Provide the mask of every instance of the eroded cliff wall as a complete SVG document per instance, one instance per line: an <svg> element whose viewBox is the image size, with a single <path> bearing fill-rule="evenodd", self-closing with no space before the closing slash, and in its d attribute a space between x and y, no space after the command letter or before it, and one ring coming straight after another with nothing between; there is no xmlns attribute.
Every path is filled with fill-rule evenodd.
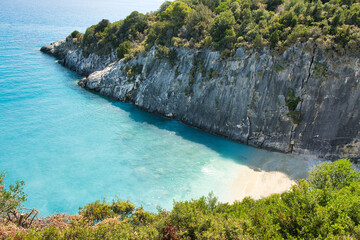
<svg viewBox="0 0 360 240"><path fill-rule="evenodd" d="M343 56L333 55L305 44L295 45L278 56L265 49L260 52L246 48L239 48L231 59L222 59L219 52L205 50L175 49L177 58L171 61L167 58L159 57L154 49L127 62L116 60L114 54L110 56L99 56L92 54L85 58L82 54L81 49L72 43L62 42L44 47L42 51L58 56L62 59L64 65L88 77L80 81L79 85L122 101L128 101L145 110L178 120L200 129L251 145L286 152L305 153L331 159L342 157L360 158L360 64L358 56Z"/></svg>

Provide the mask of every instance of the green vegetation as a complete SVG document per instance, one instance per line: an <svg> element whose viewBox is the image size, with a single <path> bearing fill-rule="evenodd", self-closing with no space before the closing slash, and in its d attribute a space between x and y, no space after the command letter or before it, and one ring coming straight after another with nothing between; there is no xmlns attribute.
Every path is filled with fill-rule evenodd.
<svg viewBox="0 0 360 240"><path fill-rule="evenodd" d="M78 40L78 44L80 44L84 50L83 52L86 57L89 53L103 54L110 54L113 49L118 49L119 45L124 43L128 41L135 46L145 39L144 32L148 27L148 20L146 15L134 11L127 17L123 20L117 22L111 23L107 20L102 20L97 24L92 26L87 29L82 39ZM118 56L121 57L123 52L124 55L128 53L129 45L127 42L124 46L123 44L118 51Z"/></svg>
<svg viewBox="0 0 360 240"><path fill-rule="evenodd" d="M286 104L290 111L294 111L296 108L301 99L299 98L301 97L295 97L295 93L293 89L289 88L287 91L287 93Z"/></svg>
<svg viewBox="0 0 360 240"><path fill-rule="evenodd" d="M275 64L274 68L277 73L282 72L280 71L284 70L284 67L283 66L279 64Z"/></svg>
<svg viewBox="0 0 360 240"><path fill-rule="evenodd" d="M171 2L164 2L156 12L144 14L139 13L135 11L123 20L111 23L107 20L103 20L87 29L84 35L75 31L70 35L84 50L85 57L91 53L108 54L117 48L119 58L126 56L133 58L138 53L149 49L155 45L159 48L186 47L200 49L204 47L224 52L223 57L230 57L237 47L248 46L260 50L265 46L269 46L273 50L281 52L294 43L310 41L320 48L355 54L360 52L360 3L356 0L178 0Z"/></svg>
<svg viewBox="0 0 360 240"><path fill-rule="evenodd" d="M127 201L123 201L117 200L118 201L113 201L111 205L105 202L95 201L94 203L90 203L86 205L82 209L80 206L79 214L87 219L92 221L95 223L99 222L107 218L118 216L128 217L134 210L135 208L134 204L131 203Z"/></svg>
<svg viewBox="0 0 360 240"><path fill-rule="evenodd" d="M326 77L327 71L326 65L318 62L313 62L314 66L313 71L315 76L319 78L324 77Z"/></svg>
<svg viewBox="0 0 360 240"><path fill-rule="evenodd" d="M6 175L6 173L4 173L0 172L0 217L4 217L7 216L10 211L20 209L22 202L26 201L26 196L23 191L23 187L24 183L23 181L18 181L14 183L16 184L10 184L8 188L6 188L4 182Z"/></svg>
<svg viewBox="0 0 360 240"><path fill-rule="evenodd" d="M288 116L292 118L293 123L298 124L299 124L300 120L300 111L296 110L298 104L301 100L300 97L295 97L295 93L293 89L289 88L287 91L286 104L289 110Z"/></svg>
<svg viewBox="0 0 360 240"><path fill-rule="evenodd" d="M127 65L124 69L128 78L129 78L133 81L134 81L136 76L141 74L143 69L143 65L137 64L133 66L131 66Z"/></svg>
<svg viewBox="0 0 360 240"><path fill-rule="evenodd" d="M69 39L70 37L74 39L75 38L80 38L84 35L80 33L80 32L76 30L72 32L68 37Z"/></svg>
<svg viewBox="0 0 360 240"><path fill-rule="evenodd" d="M174 202L172 212L159 209L157 214L144 211L142 207L137 208L130 202L117 200L110 203L97 201L80 208L79 215L56 215L37 220L30 228L17 227L11 222L0 221L1 237L8 239L360 239L360 174L346 158L332 163L324 163L311 170L307 180L301 180L288 191L281 194L274 194L268 197L258 200L247 198L232 204L218 202L216 197L212 195L195 200ZM18 199L16 194L12 193L8 199ZM9 210L2 208L3 213ZM12 191L19 188L14 187Z"/></svg>
<svg viewBox="0 0 360 240"><path fill-rule="evenodd" d="M214 70L211 68L209 71L209 79L216 78L219 76L219 75L218 71Z"/></svg>
<svg viewBox="0 0 360 240"><path fill-rule="evenodd" d="M120 59L124 58L125 54L128 54L130 52L131 46L131 42L129 41L124 41L126 42L122 42L117 49L117 57Z"/></svg>

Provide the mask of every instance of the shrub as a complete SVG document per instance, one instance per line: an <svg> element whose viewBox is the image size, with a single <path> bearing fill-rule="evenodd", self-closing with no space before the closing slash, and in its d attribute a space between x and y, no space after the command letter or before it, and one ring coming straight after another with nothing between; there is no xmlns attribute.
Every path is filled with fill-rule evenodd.
<svg viewBox="0 0 360 240"><path fill-rule="evenodd" d="M122 43L121 43L117 49L117 57L120 59L124 58L125 54L128 54L130 51L131 47L131 43L130 41L126 41Z"/></svg>
<svg viewBox="0 0 360 240"><path fill-rule="evenodd" d="M112 206L105 202L106 201L101 202L98 200L94 202L87 204L83 207L79 207L79 214L84 217L96 223L105 219L108 218L114 217L114 213L112 210Z"/></svg>
<svg viewBox="0 0 360 240"><path fill-rule="evenodd" d="M277 46L280 39L279 38L279 32L280 31L276 30L272 32L270 36L270 40L269 38L271 48L275 48Z"/></svg>
<svg viewBox="0 0 360 240"><path fill-rule="evenodd" d="M235 24L235 19L232 12L229 10L224 12L223 12L216 16L214 20L214 22L210 30L211 35L214 40L218 42L225 38L227 31L228 30L232 31Z"/></svg>
<svg viewBox="0 0 360 240"><path fill-rule="evenodd" d="M221 51L220 55L222 59L226 59L230 58L233 54L233 53L234 52L229 49L223 49L225 50Z"/></svg>
<svg viewBox="0 0 360 240"><path fill-rule="evenodd" d="M26 201L26 196L24 192L23 191L24 182L22 181L16 181L15 184L10 184L6 189L4 182L6 175L6 173L2 172L0 172L0 217L5 217L10 211L19 209L24 201Z"/></svg>
<svg viewBox="0 0 360 240"><path fill-rule="evenodd" d="M283 25L284 28L289 27L293 28L294 27L297 25L297 18L295 14L291 11L286 11L280 16L279 23Z"/></svg>
<svg viewBox="0 0 360 240"><path fill-rule="evenodd" d="M95 32L103 32L108 25L110 24L109 20L105 19L102 19L95 27Z"/></svg>
<svg viewBox="0 0 360 240"><path fill-rule="evenodd" d="M151 26L147 37L146 42L148 45L148 49L150 49L153 45L157 44L166 46L170 46L172 37L174 37L176 32L175 30L169 22L165 21L163 22L157 22Z"/></svg>
<svg viewBox="0 0 360 240"><path fill-rule="evenodd" d="M338 190L351 185L351 183L356 182L360 180L360 172L354 169L350 161L346 159L342 159L332 163L324 163L318 166L314 169L309 172L309 180L310 186L314 189L325 189Z"/></svg>
<svg viewBox="0 0 360 240"><path fill-rule="evenodd" d="M159 45L157 45L156 48L156 53L155 53L157 58L159 59L163 58L168 59L171 66L172 68L175 64L177 59L177 54L175 48L171 49L165 46Z"/></svg>
<svg viewBox="0 0 360 240"><path fill-rule="evenodd" d="M296 110L297 106L301 100L300 97L295 97L295 93L293 89L289 88L287 91L287 96L285 101L287 106L289 110L288 116L292 118L293 123L298 124L299 124L300 120L300 111ZM276 71L276 67L275 65L275 69Z"/></svg>
<svg viewBox="0 0 360 240"><path fill-rule="evenodd" d="M266 0L267 7L265 8L270 11L275 11L279 5L283 3L285 1L283 0Z"/></svg>
<svg viewBox="0 0 360 240"><path fill-rule="evenodd" d="M337 43L338 43L343 47L345 47L351 39L350 32L350 28L348 27L346 28L338 28L336 34L335 39Z"/></svg>
<svg viewBox="0 0 360 240"><path fill-rule="evenodd" d="M148 20L147 16L136 11L133 11L130 15L126 17L116 33L115 34L119 42L130 41L142 40L141 36L148 27Z"/></svg>
<svg viewBox="0 0 360 240"><path fill-rule="evenodd" d="M262 36L259 34L258 33L254 40L254 44L253 42L254 48L255 48L259 50L262 49L263 45L263 43Z"/></svg>
<svg viewBox="0 0 360 240"><path fill-rule="evenodd" d="M323 63L319 63L321 62L314 61L313 64L314 65L313 70L314 75L319 78L326 77L327 73L327 68L325 64Z"/></svg>
<svg viewBox="0 0 360 240"><path fill-rule="evenodd" d="M171 3L166 10L162 13L162 17L170 21L177 29L181 27L183 25L186 18L189 13L190 13L191 9L185 2L179 1L173 1L175 2L171 2Z"/></svg>
<svg viewBox="0 0 360 240"><path fill-rule="evenodd" d="M157 46L156 47L156 57L159 58L167 58L169 57L170 49L168 47L160 45L159 45Z"/></svg>
<svg viewBox="0 0 360 240"><path fill-rule="evenodd" d="M132 223L138 226L144 226L152 223L155 218L154 214L150 213L146 211L141 207L135 210L132 216Z"/></svg>
<svg viewBox="0 0 360 240"><path fill-rule="evenodd" d="M171 66L173 67L175 65L177 58L177 54L175 49L170 49L168 56L169 61Z"/></svg>
<svg viewBox="0 0 360 240"><path fill-rule="evenodd" d="M200 42L204 37L204 36L208 35L209 27L211 26L212 22L212 11L206 6L202 4L200 4L196 7L195 11L191 11L185 21L184 30L183 28L180 35L188 40L192 39L196 41L196 42Z"/></svg>
<svg viewBox="0 0 360 240"><path fill-rule="evenodd" d="M296 110L290 110L288 114L286 115L289 116L294 124L299 124L301 119L301 115L300 111Z"/></svg>
<svg viewBox="0 0 360 240"><path fill-rule="evenodd" d="M177 229L171 224L170 224L166 226L163 231L162 238L164 240L179 240L179 239L176 233L177 231Z"/></svg>
<svg viewBox="0 0 360 240"><path fill-rule="evenodd" d="M77 38L80 33L80 32L76 30L72 32L69 36L72 38Z"/></svg>
<svg viewBox="0 0 360 240"><path fill-rule="evenodd" d="M124 201L116 200L118 201L113 201L112 206L111 204L111 209L114 213L118 215L122 215L125 217L127 217L131 215L135 208L135 205L132 203L128 201Z"/></svg>
<svg viewBox="0 0 360 240"><path fill-rule="evenodd" d="M295 97L295 93L293 89L289 88L287 91L286 104L289 110L290 111L294 111L296 108L298 104L301 100L300 97Z"/></svg>

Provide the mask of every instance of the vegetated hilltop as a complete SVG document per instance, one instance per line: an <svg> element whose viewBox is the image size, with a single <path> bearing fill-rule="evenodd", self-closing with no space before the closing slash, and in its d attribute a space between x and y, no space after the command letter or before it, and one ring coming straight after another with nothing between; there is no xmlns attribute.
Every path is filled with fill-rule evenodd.
<svg viewBox="0 0 360 240"><path fill-rule="evenodd" d="M113 23L103 20L87 29L85 35L75 31L64 41L58 41L42 48L43 52L60 57L61 64L87 77L78 82L80 86L121 101L128 101L141 109L174 119L203 130L254 146L278 151L311 154L317 157L330 159L349 158L360 159L360 5L359 1L341 0L322 1L288 0L280 1L254 0L218 1L214 0L190 1L164 2L158 11L146 15L134 12L123 20Z"/></svg>
<svg viewBox="0 0 360 240"><path fill-rule="evenodd" d="M288 191L281 194L275 194L257 201L247 197L240 202L228 203L221 203L212 195L195 200L174 202L173 209L168 211L159 208L158 213L145 212L142 207L135 208L134 204L126 201L114 200L111 204L98 201L88 204L81 208L78 215L69 215L59 214L41 219L36 219L29 225L30 220L24 220L15 219L9 211L8 203L20 207L21 188L1 189L0 202L0 237L7 239L140 239L275 239L360 239L360 173L352 167L348 160L340 160L332 163L325 163L311 170L307 180L301 180ZM0 182L3 183L3 175Z"/></svg>
<svg viewBox="0 0 360 240"><path fill-rule="evenodd" d="M86 57L89 53L110 54L113 49L117 49L117 58L133 57L138 53L147 50L156 45L160 55L167 55L170 59L177 57L169 50L170 46L195 48L200 49L204 47L216 50L221 50L224 57L231 56L237 47L246 46L261 49L266 46L281 52L296 43L310 41L316 43L317 47L335 51L342 54L359 54L360 44L360 3L356 0L241 0L182 0L172 2L168 1L162 4L158 11L146 14L142 14L135 11L123 20L111 23L107 20L103 20L87 29L85 35L75 31L69 36L77 39L77 43L84 49L83 53Z"/></svg>

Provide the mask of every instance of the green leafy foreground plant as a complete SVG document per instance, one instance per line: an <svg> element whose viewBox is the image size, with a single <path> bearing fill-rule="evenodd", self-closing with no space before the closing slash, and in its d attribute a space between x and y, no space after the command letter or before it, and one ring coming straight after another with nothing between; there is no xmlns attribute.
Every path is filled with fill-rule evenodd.
<svg viewBox="0 0 360 240"><path fill-rule="evenodd" d="M51 226L34 228L7 236L8 239L360 239L360 174L352 165L349 160L343 159L332 163L324 163L311 170L307 180L301 180L288 191L281 194L275 194L259 200L248 198L232 203L221 203L212 195L195 200L174 202L173 211L158 210L158 213L150 213L127 202L116 200L111 204L98 201L91 203L80 209L80 216L71 221L64 227Z"/></svg>
<svg viewBox="0 0 360 240"><path fill-rule="evenodd" d="M99 222L107 218L115 217L120 215L122 219L127 217L132 214L136 206L132 203L127 201L123 201L117 200L118 201L113 201L111 205L105 202L96 201L93 203L86 204L83 208L81 207L80 206L79 213L80 215L94 222L95 223Z"/></svg>
<svg viewBox="0 0 360 240"><path fill-rule="evenodd" d="M26 196L24 192L23 191L24 182L22 181L16 181L15 184L10 184L7 189L4 182L6 175L6 173L2 172L0 172L0 217L5 217L10 211L14 210L18 210L21 206L22 202L26 201Z"/></svg>

